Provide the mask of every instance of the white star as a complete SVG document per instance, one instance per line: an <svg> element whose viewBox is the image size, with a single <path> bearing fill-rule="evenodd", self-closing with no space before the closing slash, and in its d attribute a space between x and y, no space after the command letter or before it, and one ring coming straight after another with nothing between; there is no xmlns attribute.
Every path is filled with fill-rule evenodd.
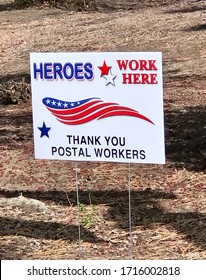
<svg viewBox="0 0 206 280"><path fill-rule="evenodd" d="M53 99L52 104L54 107L56 104L56 103Z"/></svg>
<svg viewBox="0 0 206 280"><path fill-rule="evenodd" d="M48 104L50 104L50 99L47 99L46 102Z"/></svg>
<svg viewBox="0 0 206 280"><path fill-rule="evenodd" d="M108 75L106 75L102 76L106 79L106 86L110 84L113 84L111 85L115 86L115 82L114 81L117 76L118 75L113 75L111 72L111 68Z"/></svg>
<svg viewBox="0 0 206 280"><path fill-rule="evenodd" d="M66 108L68 107L68 103L64 102L66 103L63 104L65 109Z"/></svg>
<svg viewBox="0 0 206 280"><path fill-rule="evenodd" d="M70 104L72 108L75 104L73 103L72 103Z"/></svg>
<svg viewBox="0 0 206 280"><path fill-rule="evenodd" d="M60 101L57 103L58 107L61 107L62 103Z"/></svg>

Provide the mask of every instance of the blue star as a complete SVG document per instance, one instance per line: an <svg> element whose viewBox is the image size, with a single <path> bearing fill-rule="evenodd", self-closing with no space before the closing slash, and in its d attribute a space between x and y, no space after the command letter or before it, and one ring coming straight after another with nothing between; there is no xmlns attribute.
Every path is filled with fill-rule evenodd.
<svg viewBox="0 0 206 280"><path fill-rule="evenodd" d="M38 128L41 132L40 138L41 137L45 136L49 138L49 137L48 133L51 128L52 127L46 127L46 125L44 121L42 127L38 127Z"/></svg>

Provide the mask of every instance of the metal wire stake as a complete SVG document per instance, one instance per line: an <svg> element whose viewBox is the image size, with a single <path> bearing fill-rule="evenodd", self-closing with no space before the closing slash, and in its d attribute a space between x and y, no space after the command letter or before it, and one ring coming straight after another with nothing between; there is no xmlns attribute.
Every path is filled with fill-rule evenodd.
<svg viewBox="0 0 206 280"><path fill-rule="evenodd" d="M77 216L78 222L78 242L79 248L79 252L80 254L82 250L81 245L81 231L80 216L80 212L79 205L80 207L79 196L78 180L77 164L76 160L75 162L75 180L76 190L77 204L78 212Z"/></svg>
<svg viewBox="0 0 206 280"><path fill-rule="evenodd" d="M128 167L128 185L129 199L128 204L129 202L129 208L128 206L129 212L128 214L129 218L129 245L130 255L130 259L132 259L132 250L133 246L132 233L132 226L131 209L131 166L129 162Z"/></svg>

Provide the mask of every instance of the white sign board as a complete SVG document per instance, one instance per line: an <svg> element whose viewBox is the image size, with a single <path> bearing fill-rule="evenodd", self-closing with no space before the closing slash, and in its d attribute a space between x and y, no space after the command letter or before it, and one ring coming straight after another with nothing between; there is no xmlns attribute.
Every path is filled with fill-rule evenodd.
<svg viewBox="0 0 206 280"><path fill-rule="evenodd" d="M33 121L35 152L35 158L42 159L48 159L90 161L100 161L146 163L165 163L163 104L162 63L162 53L131 52L125 53L116 52L114 53L31 53L30 58L32 93Z"/></svg>

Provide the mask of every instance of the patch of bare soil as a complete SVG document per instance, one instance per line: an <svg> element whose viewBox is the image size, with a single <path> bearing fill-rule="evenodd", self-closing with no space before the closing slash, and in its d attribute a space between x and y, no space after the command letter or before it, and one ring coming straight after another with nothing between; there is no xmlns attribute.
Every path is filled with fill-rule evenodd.
<svg viewBox="0 0 206 280"><path fill-rule="evenodd" d="M206 5L205 1L129 1L97 1L99 9L95 12L79 12L48 7L44 6L20 9L0 0L0 54L1 58L0 73L0 259L126 259L131 257L135 259L206 259L206 253L206 128L205 124L206 114L206 70L205 27ZM90 162L78 164L78 184L80 192L81 246L80 251L78 237L78 215L76 199L74 162L34 160L33 153L33 141L29 73L29 52L56 52L59 51L163 51L164 95L167 163L163 165L145 165L131 164L132 252L130 250L128 227L128 166L124 164ZM37 200L41 204L40 208L34 206Z"/></svg>

